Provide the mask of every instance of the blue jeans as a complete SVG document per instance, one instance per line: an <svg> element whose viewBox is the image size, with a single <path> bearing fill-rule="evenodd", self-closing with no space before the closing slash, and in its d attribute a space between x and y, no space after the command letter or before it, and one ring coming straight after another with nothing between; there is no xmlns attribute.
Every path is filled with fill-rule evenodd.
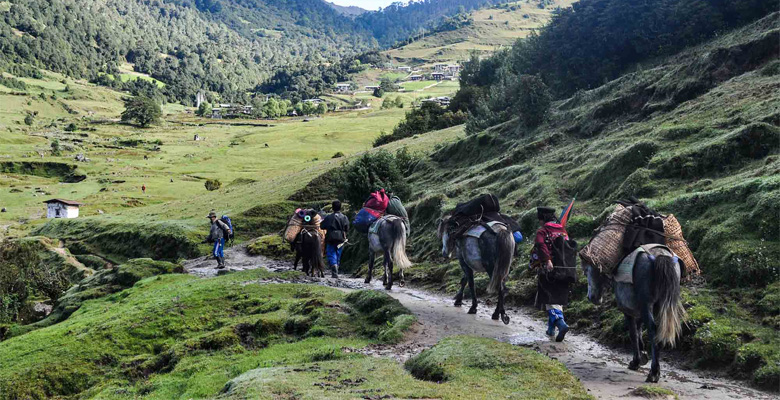
<svg viewBox="0 0 780 400"><path fill-rule="evenodd" d="M223 238L219 239L214 242L213 253L214 257L224 257L224 252L223 254L225 239Z"/></svg>
<svg viewBox="0 0 780 400"><path fill-rule="evenodd" d="M329 266L340 265L340 262L344 246L340 247L330 244L326 244L326 253L327 259Z"/></svg>

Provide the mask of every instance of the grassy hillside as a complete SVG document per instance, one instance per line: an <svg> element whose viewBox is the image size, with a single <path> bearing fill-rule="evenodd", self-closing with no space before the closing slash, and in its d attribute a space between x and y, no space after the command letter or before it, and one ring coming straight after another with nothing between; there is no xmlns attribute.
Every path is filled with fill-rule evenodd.
<svg viewBox="0 0 780 400"><path fill-rule="evenodd" d="M380 337L385 338L398 318L412 318L399 302L380 292L357 293L349 296L335 289L302 285L246 285L241 282L291 277L259 271L206 280L184 275L163 275L141 281L130 289L83 303L80 309L63 322L0 342L0 362L4 367L0 375L0 399L20 398L33 399L78 395L84 398L204 398L216 396L228 380L254 368L303 364L338 359L359 357L341 352L343 347L361 348ZM382 311L377 317L361 311L360 304L367 298ZM135 260L131 264L156 263L150 260Z"/></svg>
<svg viewBox="0 0 780 400"><path fill-rule="evenodd" d="M780 78L776 13L753 24L594 89L555 103L547 122L532 130L515 120L438 147L427 163L419 166L412 179L416 192L409 211L413 222L411 245L418 261L435 260L440 246L432 232L437 217L459 202L489 191L499 196L503 210L520 219L526 237L536 229L536 205L562 207L576 194L575 218L569 224L568 230L582 245L613 207L612 201L634 194L662 213L674 213L682 223L685 235L702 267L703 278L685 289L685 301L691 317L682 345L699 367L723 366L734 376L751 378L756 385L777 390L780 379L780 339L777 312L780 233L778 226L780 186L780 117L778 113ZM613 344L627 341L622 317L610 302L598 308L584 301L585 281L574 287L574 301L567 315L577 329L589 329ZM509 287L513 302L531 304L535 290L534 276L524 271L530 244L522 245ZM424 263L417 267L417 281L453 290L461 274L456 264L441 265ZM485 275L478 280L482 289L486 283Z"/></svg>
<svg viewBox="0 0 780 400"><path fill-rule="evenodd" d="M410 43L382 52L392 57L397 63L428 66L438 63L456 63L467 59L473 50L481 54L488 54L511 45L518 39L526 37L546 23L555 9L559 7L569 7L573 1L565 0L545 1L542 7L539 0L511 2L497 6L472 11L467 16L468 22L459 28L420 36Z"/></svg>

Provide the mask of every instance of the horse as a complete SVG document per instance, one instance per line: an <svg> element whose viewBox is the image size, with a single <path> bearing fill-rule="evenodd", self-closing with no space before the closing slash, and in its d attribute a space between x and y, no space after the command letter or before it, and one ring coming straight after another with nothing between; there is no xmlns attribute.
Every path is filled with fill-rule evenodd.
<svg viewBox="0 0 780 400"><path fill-rule="evenodd" d="M498 304L492 316L493 320L501 319L505 325L511 321L504 308L504 298L508 292L505 282L509 274L515 250L515 242L511 231L505 224L495 224L492 229L488 229L478 238L467 236L452 238L447 229L447 224L451 216L446 216L439 221L437 229L437 237L442 240L442 254L444 258L450 258L453 251L457 250L457 255L463 274L460 284L460 288L455 297L454 306L458 307L462 306L465 286L468 283L472 301L468 314L476 314L478 303L474 283L474 272L487 272L490 279L486 293L498 295Z"/></svg>
<svg viewBox="0 0 780 400"><path fill-rule="evenodd" d="M391 290L393 285L393 272L394 266L398 266L400 270L401 287L405 286L405 279L403 273L405 269L412 265L406 254L406 223L403 218L392 216L384 216L373 224L379 224L376 229L375 233L371 230L368 235L369 243L369 260L368 271L365 283L367 284L371 282L375 261L376 253L382 252L384 256L384 269L383 282L386 290Z"/></svg>
<svg viewBox="0 0 780 400"><path fill-rule="evenodd" d="M324 277L325 264L323 258L322 243L322 239L320 231L316 229L310 229L304 228L298 235L295 246L296 252L296 256L294 264L294 271L297 266L298 261L302 258L303 262L302 267L302 272L306 275Z"/></svg>
<svg viewBox="0 0 780 400"><path fill-rule="evenodd" d="M657 383L660 377L660 345L665 343L673 347L682 329L681 324L685 316L685 310L681 303L680 288L681 267L678 258L672 254L656 256L643 252L636 257L632 275L634 283L618 282L583 259L582 267L588 282L588 300L597 305L601 304L604 286L612 284L618 308L624 313L629 330L633 354L633 358L627 367L631 370L637 370L648 362L641 330L643 324L647 328L651 345L652 364L646 382Z"/></svg>

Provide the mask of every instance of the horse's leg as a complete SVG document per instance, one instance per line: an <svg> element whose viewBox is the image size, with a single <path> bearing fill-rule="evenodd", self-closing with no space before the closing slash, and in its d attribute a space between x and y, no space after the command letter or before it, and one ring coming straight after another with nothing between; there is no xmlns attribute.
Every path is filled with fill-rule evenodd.
<svg viewBox="0 0 780 400"><path fill-rule="evenodd" d="M498 320L500 315L500 310L501 312L503 298L502 293L502 285L499 286L498 294L497 305L495 310L491 317L491 319L496 320ZM489 278L493 278L490 275L489 273ZM494 271L495 273L495 268Z"/></svg>
<svg viewBox="0 0 780 400"><path fill-rule="evenodd" d="M466 273L464 270L463 275L463 276L460 282L460 288L456 295L454 300L455 300L454 306L458 307L462 306L462 302L464 294L464 290L467 283L467 280Z"/></svg>
<svg viewBox="0 0 780 400"><path fill-rule="evenodd" d="M467 279L468 281L469 289L471 293L472 300L472 304L469 310L468 309L468 314L476 314L477 310L477 303L478 305L477 298L475 289L474 278L474 273L472 269L465 264L465 262L461 260L462 266L466 272Z"/></svg>
<svg viewBox="0 0 780 400"><path fill-rule="evenodd" d="M660 353L660 346L657 345L656 340L656 333L657 327L652 312L652 304L644 304L642 308L642 317L643 323L648 327L648 340L650 341L651 349L651 355L652 359L650 372L647 377L646 382L657 383L660 377L660 367L659 363Z"/></svg>
<svg viewBox="0 0 780 400"><path fill-rule="evenodd" d="M638 345L640 354L640 365L645 365L649 362L648 356L643 338L642 325L642 318L634 318L636 326L637 332Z"/></svg>
<svg viewBox="0 0 780 400"><path fill-rule="evenodd" d="M505 308L505 296L508 290L507 290L504 282L502 282L499 289L498 298L498 304L496 309L491 319L498 320L499 316L504 324L508 324L510 320L506 313Z"/></svg>
<svg viewBox="0 0 780 400"><path fill-rule="evenodd" d="M393 263L388 250L385 250L385 271L387 278L386 283L386 287L385 285L386 290L391 290L393 285Z"/></svg>
<svg viewBox="0 0 780 400"><path fill-rule="evenodd" d="M375 253L371 250L370 250L368 266L368 270L365 282L367 284L371 282L373 270L374 269L375 257Z"/></svg>
<svg viewBox="0 0 780 400"><path fill-rule="evenodd" d="M641 363L641 352L639 335L638 328L637 324L634 318L628 315L625 315L626 324L628 325L630 338L632 347L633 357L632 361L629 364L628 368L635 371L638 370Z"/></svg>

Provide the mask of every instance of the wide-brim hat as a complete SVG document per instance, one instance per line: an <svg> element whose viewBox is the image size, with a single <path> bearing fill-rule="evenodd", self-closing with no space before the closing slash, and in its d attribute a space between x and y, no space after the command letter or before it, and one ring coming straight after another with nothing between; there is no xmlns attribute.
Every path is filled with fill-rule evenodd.
<svg viewBox="0 0 780 400"><path fill-rule="evenodd" d="M217 215L216 213L213 209L212 212L211 210L207 216L207 218L210 218L215 217L216 219Z"/></svg>
<svg viewBox="0 0 780 400"><path fill-rule="evenodd" d="M554 208L548 207L537 207L537 216L540 220L543 216L548 215L554 215L556 211Z"/></svg>

